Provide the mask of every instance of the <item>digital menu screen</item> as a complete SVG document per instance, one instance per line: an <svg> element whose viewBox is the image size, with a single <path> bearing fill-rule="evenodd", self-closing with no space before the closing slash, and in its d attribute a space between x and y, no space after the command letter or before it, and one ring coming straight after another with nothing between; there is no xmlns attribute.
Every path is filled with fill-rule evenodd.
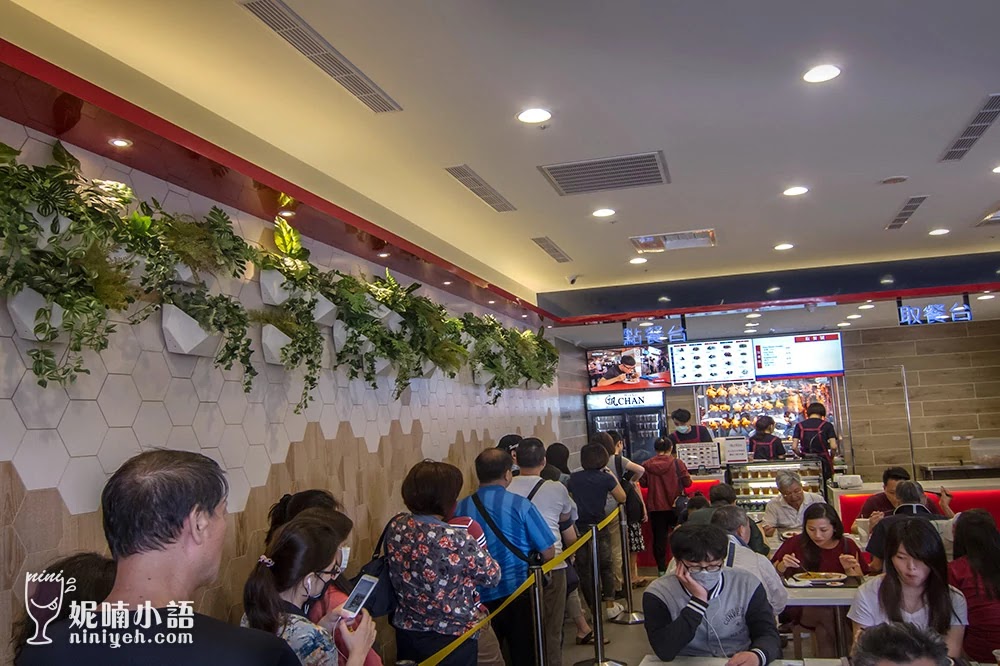
<svg viewBox="0 0 1000 666"><path fill-rule="evenodd" d="M844 368L840 334L835 333L797 335L753 339L755 360L756 378L761 379L843 375Z"/></svg>
<svg viewBox="0 0 1000 666"><path fill-rule="evenodd" d="M673 385L694 385L708 383L749 381L756 378L752 339L747 338L742 339L683 343L669 346L671 376Z"/></svg>

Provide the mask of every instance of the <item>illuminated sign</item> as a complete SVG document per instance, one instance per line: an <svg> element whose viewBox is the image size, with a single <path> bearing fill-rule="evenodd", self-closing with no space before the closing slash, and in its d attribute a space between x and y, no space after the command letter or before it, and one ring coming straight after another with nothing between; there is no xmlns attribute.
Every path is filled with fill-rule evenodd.
<svg viewBox="0 0 1000 666"><path fill-rule="evenodd" d="M897 300L899 326L922 325L957 322L967 322L973 319L972 311L968 301L969 296L965 295L964 302L955 302L950 308L944 303L934 303L923 306L904 305L901 300Z"/></svg>
<svg viewBox="0 0 1000 666"><path fill-rule="evenodd" d="M586 396L586 405L588 410L594 411L617 409L657 407L664 407L664 395L662 391L640 392L605 394L591 394Z"/></svg>

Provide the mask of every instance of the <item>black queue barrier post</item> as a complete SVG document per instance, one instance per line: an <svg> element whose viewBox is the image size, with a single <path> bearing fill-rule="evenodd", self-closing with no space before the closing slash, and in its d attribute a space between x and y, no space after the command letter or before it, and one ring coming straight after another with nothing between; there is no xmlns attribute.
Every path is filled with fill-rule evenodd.
<svg viewBox="0 0 1000 666"><path fill-rule="evenodd" d="M535 654L536 658L535 663L539 666L547 666L544 629L543 589L544 585L544 579L541 565L533 565L529 567L534 580L532 588L532 603L534 619L534 634Z"/></svg>
<svg viewBox="0 0 1000 666"><path fill-rule="evenodd" d="M575 663L574 666L627 666L627 662L607 658L604 653L603 598L600 581L600 568L598 542L598 525L592 525L590 529L591 539L591 572L594 589L594 599L593 618L595 657Z"/></svg>
<svg viewBox="0 0 1000 666"><path fill-rule="evenodd" d="M626 607L625 611L610 620L612 623L627 625L644 624L644 614L634 610L629 556L628 529L627 519L624 505L619 505L619 512L620 538L621 539L623 576Z"/></svg>

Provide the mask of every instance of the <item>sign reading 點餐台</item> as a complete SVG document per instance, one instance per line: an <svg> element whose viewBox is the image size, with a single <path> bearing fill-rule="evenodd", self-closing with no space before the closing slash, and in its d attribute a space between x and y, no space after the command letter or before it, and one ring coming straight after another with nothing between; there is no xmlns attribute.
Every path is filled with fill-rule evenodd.
<svg viewBox="0 0 1000 666"><path fill-rule="evenodd" d="M967 294L961 302L956 302L949 307L947 303L933 303L922 306L904 304L901 300L897 300L898 317L899 325L904 326L937 324L938 323L965 322L972 321L973 317Z"/></svg>
<svg viewBox="0 0 1000 666"><path fill-rule="evenodd" d="M640 392L605 394L591 394L586 396L586 405L588 410L593 411L616 409L659 407L664 406L664 395L662 391L647 391Z"/></svg>

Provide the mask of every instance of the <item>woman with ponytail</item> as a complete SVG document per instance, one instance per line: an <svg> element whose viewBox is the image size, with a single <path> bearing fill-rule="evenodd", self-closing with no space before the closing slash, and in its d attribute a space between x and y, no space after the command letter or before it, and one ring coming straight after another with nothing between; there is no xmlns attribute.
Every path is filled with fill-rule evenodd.
<svg viewBox="0 0 1000 666"><path fill-rule="evenodd" d="M271 540L248 579L244 588L244 625L276 634L288 643L304 666L339 666L340 655L333 639L334 632L350 650L346 666L363 666L366 654L374 642L376 632L374 623L368 614L362 611L353 630L341 621L339 608L333 609L315 623L311 622L303 609L307 603L321 597L329 583L340 575L342 565L340 547L354 525L348 517L336 510L315 508L304 510L270 536Z"/></svg>
<svg viewBox="0 0 1000 666"><path fill-rule="evenodd" d="M329 491L319 489L309 489L293 494L285 494L277 503L272 506L268 514L269 528L264 545L268 545L279 528L303 511L309 509L323 509L339 511L342 507ZM352 590L346 576L339 576L329 583L321 597L308 605L307 614L311 622L318 623L330 610L343 606ZM339 635L334 635L336 645L341 654L339 666L345 666L350 655L350 648L340 639ZM383 666L383 662L377 652L372 647L367 653L363 666ZM342 561L342 568L346 568L348 562Z"/></svg>

